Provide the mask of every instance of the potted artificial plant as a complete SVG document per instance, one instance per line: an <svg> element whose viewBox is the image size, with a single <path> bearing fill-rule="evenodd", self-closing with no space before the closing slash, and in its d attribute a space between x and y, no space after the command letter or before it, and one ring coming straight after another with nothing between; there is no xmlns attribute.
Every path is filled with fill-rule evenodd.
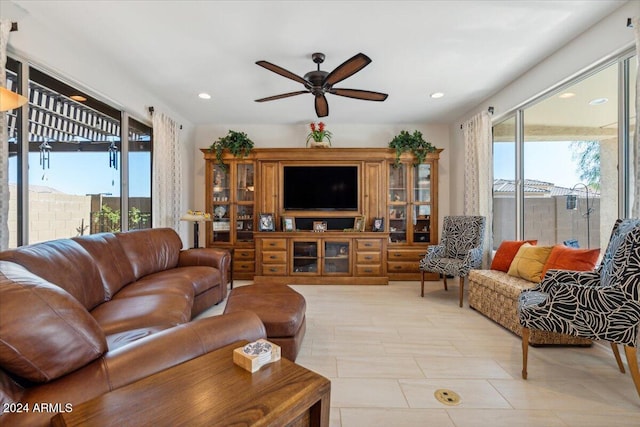
<svg viewBox="0 0 640 427"><path fill-rule="evenodd" d="M410 152L414 155L416 160L414 165L418 165L424 161L428 153L435 152L437 148L429 142L424 140L421 132L416 129L413 133L403 130L389 142L389 148L395 149L396 157L393 166L397 168L400 164L400 156L405 152Z"/></svg>
<svg viewBox="0 0 640 427"><path fill-rule="evenodd" d="M226 148L235 157L246 157L254 146L253 140L249 139L246 133L229 130L228 134L212 143L208 150L211 152L215 152L217 162L223 171L227 171L227 165L224 163L222 158L223 152Z"/></svg>

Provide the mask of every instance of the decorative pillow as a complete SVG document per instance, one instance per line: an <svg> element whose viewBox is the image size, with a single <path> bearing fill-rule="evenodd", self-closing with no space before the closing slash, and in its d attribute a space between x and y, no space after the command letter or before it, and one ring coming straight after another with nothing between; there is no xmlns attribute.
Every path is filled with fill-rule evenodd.
<svg viewBox="0 0 640 427"><path fill-rule="evenodd" d="M509 276L519 277L532 282L537 283L541 281L542 271L551 252L553 246L533 246L525 242L519 249L511 264L507 273Z"/></svg>
<svg viewBox="0 0 640 427"><path fill-rule="evenodd" d="M600 253L600 249L578 249L569 247L562 245L554 245L543 269L541 278L544 278L547 270L554 269L578 271L590 271L594 270L597 261Z"/></svg>
<svg viewBox="0 0 640 427"><path fill-rule="evenodd" d="M0 325L0 366L7 371L33 382L46 382L62 376L83 366L101 356L107 349L106 338L96 321L80 303L63 289L31 273L23 267L12 262L0 261L0 311L2 318Z"/></svg>
<svg viewBox="0 0 640 427"><path fill-rule="evenodd" d="M523 244L528 243L532 245L536 245L538 240L522 240L520 241L504 241L501 243L494 256L492 262L490 269L499 271L508 272L510 266L519 249Z"/></svg>

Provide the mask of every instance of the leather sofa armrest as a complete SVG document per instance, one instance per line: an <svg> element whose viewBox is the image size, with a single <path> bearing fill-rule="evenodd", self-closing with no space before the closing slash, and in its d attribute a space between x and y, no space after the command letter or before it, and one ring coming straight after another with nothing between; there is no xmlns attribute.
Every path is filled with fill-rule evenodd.
<svg viewBox="0 0 640 427"><path fill-rule="evenodd" d="M128 345L107 353L104 358L104 362L110 381L111 389L115 389L143 378L240 340L254 341L261 338L266 338L266 331L262 322L255 313L247 311L238 312L203 318L165 330L134 342Z"/></svg>
<svg viewBox="0 0 640 427"><path fill-rule="evenodd" d="M217 268L221 272L222 282L223 286L229 283L230 277L231 253L225 249L213 248L193 248L180 251L178 263L178 267L191 266L209 266Z"/></svg>

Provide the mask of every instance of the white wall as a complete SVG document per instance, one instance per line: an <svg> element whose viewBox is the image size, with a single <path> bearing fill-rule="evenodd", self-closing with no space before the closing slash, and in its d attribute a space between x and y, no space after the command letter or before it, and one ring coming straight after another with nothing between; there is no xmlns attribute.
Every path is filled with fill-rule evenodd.
<svg viewBox="0 0 640 427"><path fill-rule="evenodd" d="M479 112L490 106L494 106L494 122L501 119L503 115L522 105L561 82L567 80L603 60L634 45L633 29L626 27L627 18L640 15L640 1L632 0L576 38L520 77L480 104L471 109L450 126L451 142L450 141L451 158L464 160L464 143L460 124ZM450 178L452 196L450 202L451 214L462 214L463 210L464 173L462 168L455 168Z"/></svg>

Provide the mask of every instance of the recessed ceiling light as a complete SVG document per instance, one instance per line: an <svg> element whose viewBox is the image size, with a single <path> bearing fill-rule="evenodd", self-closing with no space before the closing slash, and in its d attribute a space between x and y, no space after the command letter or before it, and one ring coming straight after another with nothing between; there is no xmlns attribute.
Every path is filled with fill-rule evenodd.
<svg viewBox="0 0 640 427"><path fill-rule="evenodd" d="M207 99L205 100L211 99L211 95L207 93L203 93L205 92L198 94L198 97L202 99Z"/></svg>
<svg viewBox="0 0 640 427"><path fill-rule="evenodd" d="M589 100L589 105L597 105L606 104L604 103L608 102L608 98L598 98L594 99L593 98L590 102Z"/></svg>
<svg viewBox="0 0 640 427"><path fill-rule="evenodd" d="M70 97L71 99L79 102L83 102L87 101L87 98L81 95L71 95Z"/></svg>
<svg viewBox="0 0 640 427"><path fill-rule="evenodd" d="M575 93L569 92L565 92L561 94L560 93L559 98L564 99L571 98L575 96Z"/></svg>
<svg viewBox="0 0 640 427"><path fill-rule="evenodd" d="M444 95L444 93L440 92L435 92L431 94L430 93L430 97L435 99L439 98L442 98Z"/></svg>

